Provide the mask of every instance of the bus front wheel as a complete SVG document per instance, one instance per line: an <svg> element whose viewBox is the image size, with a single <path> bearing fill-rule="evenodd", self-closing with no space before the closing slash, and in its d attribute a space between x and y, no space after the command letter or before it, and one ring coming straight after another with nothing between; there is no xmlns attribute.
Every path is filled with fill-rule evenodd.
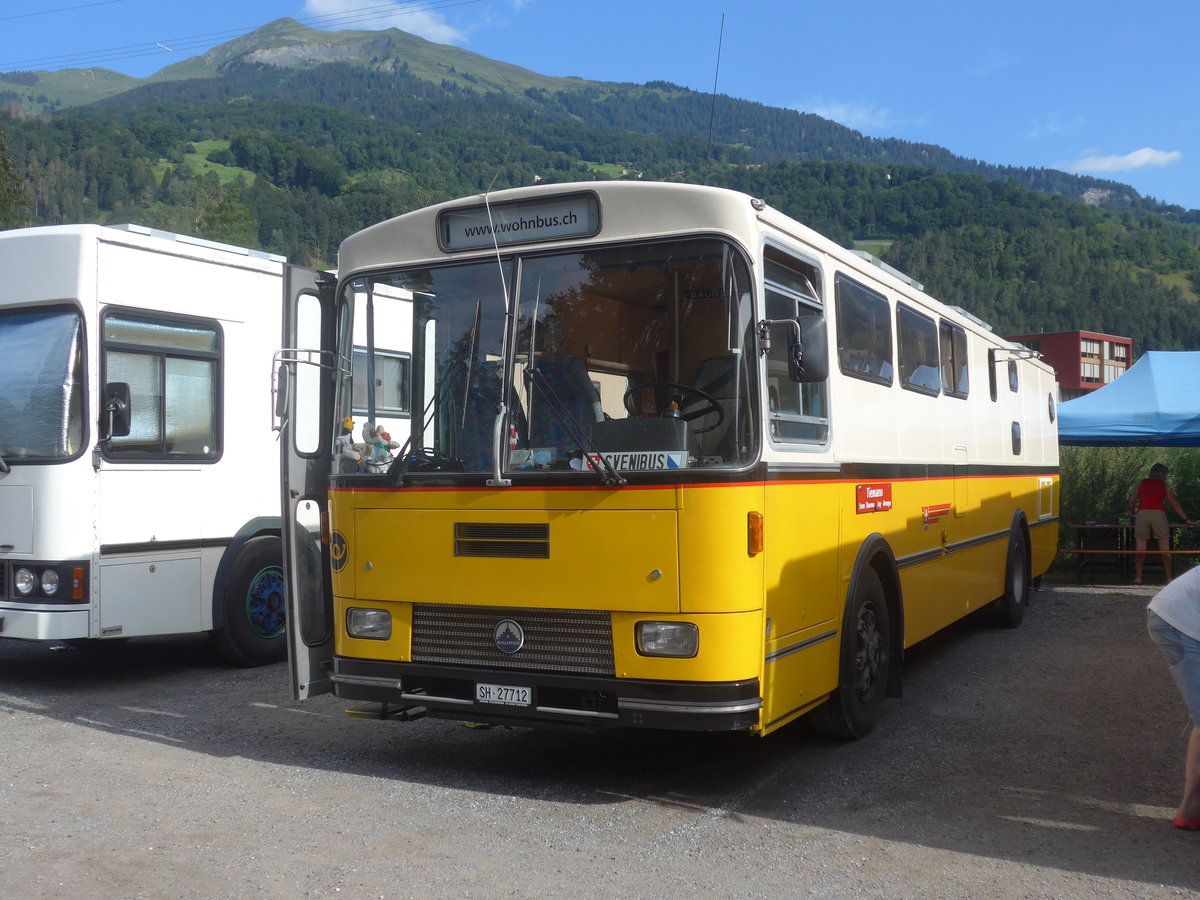
<svg viewBox="0 0 1200 900"><path fill-rule="evenodd" d="M222 603L223 625L212 633L219 653L229 662L242 666L259 666L278 661L286 657L285 583L282 565L282 544L277 536L260 536L247 541L240 551L232 567L230 577L224 589Z"/></svg>
<svg viewBox="0 0 1200 900"><path fill-rule="evenodd" d="M863 737L874 727L881 713L891 665L890 640L890 618L885 594L878 574L868 566L863 571L845 612L841 641L838 686L826 701L813 712L811 719L815 730L822 736L838 740L853 740Z"/></svg>

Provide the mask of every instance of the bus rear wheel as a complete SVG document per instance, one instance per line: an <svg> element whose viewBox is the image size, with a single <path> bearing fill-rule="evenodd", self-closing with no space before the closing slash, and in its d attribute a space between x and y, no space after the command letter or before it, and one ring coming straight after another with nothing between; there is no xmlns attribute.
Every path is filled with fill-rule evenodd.
<svg viewBox="0 0 1200 900"><path fill-rule="evenodd" d="M825 703L813 712L811 721L818 734L835 740L853 740L865 736L874 727L881 713L891 665L890 616L882 583L874 569L868 567L863 570L844 617L841 643L838 686Z"/></svg>
<svg viewBox="0 0 1200 900"><path fill-rule="evenodd" d="M238 554L223 593L222 608L224 624L212 634L219 653L229 662L243 666L260 666L281 660L286 656L285 582L282 564L282 546L279 538L272 536L259 536L248 541Z"/></svg>
<svg viewBox="0 0 1200 900"><path fill-rule="evenodd" d="M1017 628L1022 622L1029 604L1031 588L1030 568L1024 531L1019 527L1015 527L1010 537L1006 560L1004 582L1004 594L996 600L990 610L992 622L999 627Z"/></svg>

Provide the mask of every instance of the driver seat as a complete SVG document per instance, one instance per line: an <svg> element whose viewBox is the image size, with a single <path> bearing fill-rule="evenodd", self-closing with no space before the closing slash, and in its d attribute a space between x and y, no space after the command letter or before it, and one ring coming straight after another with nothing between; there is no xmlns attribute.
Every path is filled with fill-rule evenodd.
<svg viewBox="0 0 1200 900"><path fill-rule="evenodd" d="M575 356L555 356L539 359L528 377L540 380L541 384L531 383L529 388L534 412L529 418L529 443L532 448L555 448L557 460L563 463L574 453L584 450L579 441L579 432L586 441L590 440L594 426L604 419L599 394L588 372L583 359ZM554 412L555 405L562 417Z"/></svg>

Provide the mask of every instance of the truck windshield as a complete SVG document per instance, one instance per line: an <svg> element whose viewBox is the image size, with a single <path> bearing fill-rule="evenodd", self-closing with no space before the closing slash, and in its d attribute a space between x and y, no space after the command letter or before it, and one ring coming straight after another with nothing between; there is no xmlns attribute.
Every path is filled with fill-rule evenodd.
<svg viewBox="0 0 1200 900"><path fill-rule="evenodd" d="M501 453L500 468L509 473L558 472L587 474L747 465L757 454L754 360L748 358L753 322L749 270L741 254L725 241L709 238L688 239L552 253L398 272L375 279L413 294L413 434L400 465L407 472L436 471L492 472L496 447Z"/></svg>
<svg viewBox="0 0 1200 900"><path fill-rule="evenodd" d="M0 456L9 463L54 461L73 457L82 447L84 422L82 362L82 326L78 313L68 308L0 313L0 439Z"/></svg>

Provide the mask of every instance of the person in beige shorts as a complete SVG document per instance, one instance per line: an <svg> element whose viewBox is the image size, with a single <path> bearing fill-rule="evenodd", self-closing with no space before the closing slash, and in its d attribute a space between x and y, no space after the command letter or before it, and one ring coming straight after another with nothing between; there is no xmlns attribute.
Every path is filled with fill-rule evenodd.
<svg viewBox="0 0 1200 900"><path fill-rule="evenodd" d="M1188 524L1192 524L1167 484L1168 467L1158 462L1152 466L1147 477L1135 487L1129 498L1130 515L1134 517L1135 559L1135 584L1142 585L1145 555L1148 541L1154 539L1162 556L1164 572L1168 583L1172 577L1172 572L1166 504L1169 502L1177 514Z"/></svg>

